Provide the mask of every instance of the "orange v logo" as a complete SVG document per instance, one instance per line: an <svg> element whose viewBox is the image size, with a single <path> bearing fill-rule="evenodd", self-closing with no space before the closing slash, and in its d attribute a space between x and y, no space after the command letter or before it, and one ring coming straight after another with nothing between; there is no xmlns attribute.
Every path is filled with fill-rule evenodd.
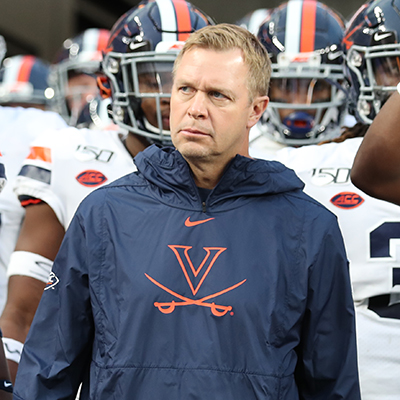
<svg viewBox="0 0 400 400"><path fill-rule="evenodd" d="M206 254L203 260L197 269L195 269L190 257L188 253L192 246L168 245L173 251L178 260L187 281L193 294L195 296L204 281L215 262L222 252L226 250L226 248L218 247L204 247ZM195 289L189 274L190 270L196 279L202 269L205 269L202 277ZM212 253L214 256L210 257Z"/></svg>
<svg viewBox="0 0 400 400"><path fill-rule="evenodd" d="M218 257L227 249L223 247L204 247L206 254L199 266L195 268L189 255L189 251L193 246L175 245L168 246L173 251L188 283L193 295L197 293ZM232 306L220 305L206 301L233 290L245 283L246 279L222 290L199 299L191 299L176 292L168 288L145 273L145 276L154 284L166 292L181 300L178 302L174 300L166 302L155 302L154 306L158 308L161 313L168 314L173 312L177 306L184 306L195 305L203 307L209 307L214 315L220 317L225 315L232 310ZM191 276L195 278L200 275L202 277L195 288Z"/></svg>

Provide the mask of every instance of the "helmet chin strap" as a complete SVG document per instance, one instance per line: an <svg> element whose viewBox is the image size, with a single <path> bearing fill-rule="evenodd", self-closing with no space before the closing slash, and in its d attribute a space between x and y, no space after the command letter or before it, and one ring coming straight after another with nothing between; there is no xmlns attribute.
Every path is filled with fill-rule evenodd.
<svg viewBox="0 0 400 400"><path fill-rule="evenodd" d="M314 126L315 121L315 117L306 112L302 111L295 111L283 119L283 123L291 132L294 137L300 138L305 137L306 134L312 130Z"/></svg>
<svg viewBox="0 0 400 400"><path fill-rule="evenodd" d="M149 131L153 133L160 134L160 129L154 126L143 116L143 120L145 128ZM162 129L161 132L164 135L170 135L170 132L171 131Z"/></svg>

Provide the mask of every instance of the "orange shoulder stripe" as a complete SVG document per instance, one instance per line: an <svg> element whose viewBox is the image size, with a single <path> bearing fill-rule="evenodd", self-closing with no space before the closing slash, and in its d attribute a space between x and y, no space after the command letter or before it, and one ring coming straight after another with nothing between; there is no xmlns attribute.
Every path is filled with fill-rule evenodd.
<svg viewBox="0 0 400 400"><path fill-rule="evenodd" d="M27 159L36 160L41 160L47 162L51 162L51 149L46 147L31 147L31 149L30 153L27 158Z"/></svg>

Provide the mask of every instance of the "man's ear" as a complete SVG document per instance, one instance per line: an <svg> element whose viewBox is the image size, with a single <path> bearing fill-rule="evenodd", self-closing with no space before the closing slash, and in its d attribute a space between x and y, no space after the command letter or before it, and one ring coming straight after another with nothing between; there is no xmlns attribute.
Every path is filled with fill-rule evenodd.
<svg viewBox="0 0 400 400"><path fill-rule="evenodd" d="M259 96L253 100L251 112L248 121L247 127L250 128L256 124L266 109L269 102L269 97L267 96Z"/></svg>

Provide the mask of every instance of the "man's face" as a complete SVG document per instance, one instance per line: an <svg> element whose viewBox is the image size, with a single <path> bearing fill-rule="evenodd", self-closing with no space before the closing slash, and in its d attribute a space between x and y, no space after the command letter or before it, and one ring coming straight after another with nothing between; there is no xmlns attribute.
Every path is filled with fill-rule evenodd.
<svg viewBox="0 0 400 400"><path fill-rule="evenodd" d="M400 58L395 56L396 57L382 57L373 59L373 67L375 75L376 83L380 86L396 86L400 80Z"/></svg>
<svg viewBox="0 0 400 400"><path fill-rule="evenodd" d="M158 94L163 93L170 94L172 85L172 71L162 73L158 72L152 72L142 73L138 75L139 85L139 92L143 94ZM157 117L157 104L155 98L147 97L143 97L141 100L141 107L145 116L149 123L155 127L159 128ZM162 129L169 130L170 126L169 116L170 112L170 97L162 97L160 100L160 108L162 123Z"/></svg>
<svg viewBox="0 0 400 400"><path fill-rule="evenodd" d="M177 70L172 90L171 105L171 136L174 145L187 161L198 159L205 161L218 159L222 163L227 162L237 154L248 155L248 131L259 119L254 117L254 102L250 104L247 82L248 68L245 64L240 49L221 52L195 47L185 53Z"/></svg>
<svg viewBox="0 0 400 400"><path fill-rule="evenodd" d="M324 102L329 102L331 99L331 85L325 81L321 79L289 78L277 78L271 79L270 90L270 96L271 102L286 104L297 104L311 107L306 112L315 117L316 109L312 109L312 104ZM281 108L279 112L281 120L283 120L295 110L288 108Z"/></svg>

